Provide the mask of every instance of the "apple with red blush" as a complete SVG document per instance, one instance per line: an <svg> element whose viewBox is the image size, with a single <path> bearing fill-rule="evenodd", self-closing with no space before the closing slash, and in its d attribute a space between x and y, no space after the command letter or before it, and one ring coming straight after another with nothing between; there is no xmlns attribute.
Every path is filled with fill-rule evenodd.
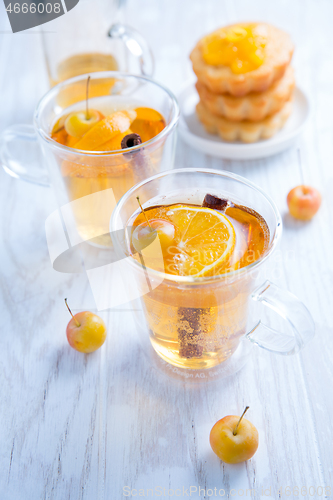
<svg viewBox="0 0 333 500"><path fill-rule="evenodd" d="M300 220L307 221L311 219L316 214L320 207L322 198L318 190L310 186L303 185L299 185L290 191L287 197L287 202L290 214L295 218Z"/></svg>

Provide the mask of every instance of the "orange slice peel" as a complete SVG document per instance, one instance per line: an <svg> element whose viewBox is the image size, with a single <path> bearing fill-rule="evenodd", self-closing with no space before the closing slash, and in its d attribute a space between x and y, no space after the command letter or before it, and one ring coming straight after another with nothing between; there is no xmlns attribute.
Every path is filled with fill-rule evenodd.
<svg viewBox="0 0 333 500"><path fill-rule="evenodd" d="M124 110L122 111L118 111L106 117L95 125L75 144L75 148L78 149L88 151L100 151L102 146L113 139L118 135L125 132L129 129L131 124L136 119L136 112L133 110Z"/></svg>

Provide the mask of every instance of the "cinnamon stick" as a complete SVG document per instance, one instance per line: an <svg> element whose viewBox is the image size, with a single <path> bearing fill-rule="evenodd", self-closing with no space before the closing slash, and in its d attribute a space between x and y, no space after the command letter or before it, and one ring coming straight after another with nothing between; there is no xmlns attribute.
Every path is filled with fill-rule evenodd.
<svg viewBox="0 0 333 500"><path fill-rule="evenodd" d="M203 346L200 340L205 331L205 323L209 322L210 308L194 308L178 307L179 325L178 330L179 356L188 358L201 357L203 352ZM229 201L207 193L202 204L203 207L211 208L217 210L224 211L229 204Z"/></svg>
<svg viewBox="0 0 333 500"><path fill-rule="evenodd" d="M224 211L228 205L228 200L219 198L215 196L207 193L202 204L202 207L205 207L217 210Z"/></svg>
<svg viewBox="0 0 333 500"><path fill-rule="evenodd" d="M201 319L204 314L207 313L206 309L198 308L191 308L179 307L178 310L179 324L178 331L179 353L180 357L192 358L201 356L203 352L203 346L199 344L199 337L202 332L201 329Z"/></svg>
<svg viewBox="0 0 333 500"><path fill-rule="evenodd" d="M133 171L135 183L139 182L153 175L154 171L152 163L149 155L145 155L144 151L144 147L143 147L133 151L124 152L123 155L126 160L128 160ZM121 144L121 149L127 149L142 144L142 140L139 134L133 133L127 135L122 139Z"/></svg>

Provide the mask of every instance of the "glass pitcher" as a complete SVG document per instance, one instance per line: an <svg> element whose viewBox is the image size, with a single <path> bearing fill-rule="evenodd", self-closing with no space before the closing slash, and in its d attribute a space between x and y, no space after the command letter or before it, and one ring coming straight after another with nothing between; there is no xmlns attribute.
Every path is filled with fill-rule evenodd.
<svg viewBox="0 0 333 500"><path fill-rule="evenodd" d="M51 86L68 79L83 74L101 71L119 71L152 76L154 63L152 53L143 37L135 30L121 23L124 2L120 0L80 0L76 6L65 14L42 26L42 36L43 46L49 79Z"/></svg>

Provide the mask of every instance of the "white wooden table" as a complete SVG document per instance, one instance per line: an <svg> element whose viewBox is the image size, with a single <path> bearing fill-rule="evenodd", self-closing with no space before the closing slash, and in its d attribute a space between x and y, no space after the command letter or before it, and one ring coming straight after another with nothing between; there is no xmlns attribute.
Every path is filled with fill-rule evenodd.
<svg viewBox="0 0 333 500"><path fill-rule="evenodd" d="M284 217L284 231L281 247L282 259L272 264L272 281L297 295L310 308L316 324L317 336L298 356L281 358L255 348L246 367L234 377L195 388L166 381L147 364L134 336L131 314L123 311L103 313L109 332L105 346L93 355L84 356L69 348L64 332L69 318L63 300L66 295L73 309L96 309L85 275L59 274L51 268L44 231L45 218L57 207L50 190L12 179L1 169L0 176L1 335L0 340L0 500L79 499L120 500L128 487L154 497L171 498L172 494L185 498L219 498L219 490L225 489L225 498L283 498L288 497L330 498L333 486L333 396L333 288L332 237L333 199L333 58L333 2L329 0L255 0L130 0L126 7L128 23L141 31L149 41L156 57L156 79L176 91L192 73L187 55L198 38L219 25L238 20L268 20L292 33L297 48L294 60L298 82L311 97L313 108L311 120L299 144L302 149L304 180L322 191L323 204L318 216L308 224L297 223L286 215L286 193L301 181L295 148L273 157L257 161L222 161L193 151L178 141L176 166L204 166L231 171L249 178L272 196ZM2 1L0 11L0 131L14 123L30 123L35 104L48 88L39 35L32 33L11 34ZM258 427L260 439L259 451L249 462L235 466L223 465L211 451L208 438L212 425L226 414L240 414L247 403L251 407L247 417Z"/></svg>

